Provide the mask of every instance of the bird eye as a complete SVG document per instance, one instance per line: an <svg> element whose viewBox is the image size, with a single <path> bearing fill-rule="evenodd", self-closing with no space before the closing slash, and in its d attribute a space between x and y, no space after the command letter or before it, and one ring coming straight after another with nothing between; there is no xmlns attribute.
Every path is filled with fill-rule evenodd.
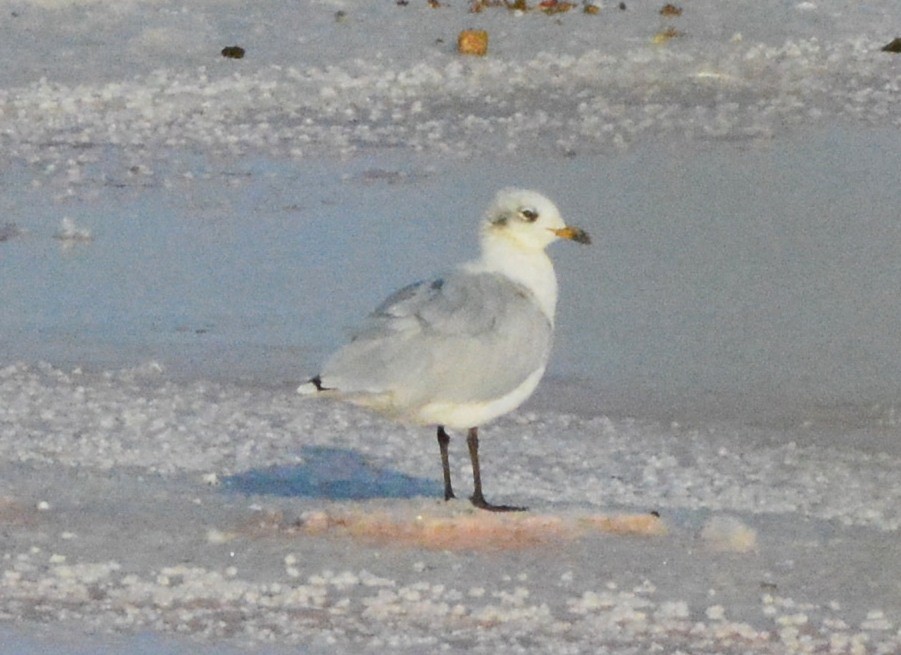
<svg viewBox="0 0 901 655"><path fill-rule="evenodd" d="M529 208L521 208L519 213L523 220L530 223L535 222L538 218L539 214L535 209Z"/></svg>

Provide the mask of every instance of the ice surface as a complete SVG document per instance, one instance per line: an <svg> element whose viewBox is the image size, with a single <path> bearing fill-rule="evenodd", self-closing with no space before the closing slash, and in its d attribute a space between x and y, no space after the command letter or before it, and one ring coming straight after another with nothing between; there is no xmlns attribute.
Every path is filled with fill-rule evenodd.
<svg viewBox="0 0 901 655"><path fill-rule="evenodd" d="M548 376L568 392L552 397L556 409L686 420L698 415L794 425L820 419L893 423L901 387L901 333L893 328L901 311L901 277L894 245L899 241L897 169L901 130L834 126L752 144L652 143L618 154L554 159L552 172L545 158L448 161L427 155L375 154L349 160L286 161L257 158L219 164L200 179L163 176L159 183L87 184L58 195L23 183L24 171L1 174L24 235L0 244L3 300L9 311L0 313L0 348L7 360L46 361L60 366L119 369L158 360L171 373L289 384L312 374L359 320L391 291L476 255L476 224L495 190L514 183L542 189L560 204L565 218L599 236L590 250L552 246L561 289L555 348ZM94 236L61 253L55 234L64 215ZM116 166L104 157L96 166Z"/></svg>
<svg viewBox="0 0 901 655"><path fill-rule="evenodd" d="M327 3L278 2L249 8L225 2L127 4L114 11L99 3L75 3L49 8L29 4L6 18L12 35L3 42L3 61L22 57L24 65L5 67L0 102L4 127L4 159L18 159L77 184L88 165L109 148L121 158L118 177L130 171L140 177L198 150L231 159L262 151L295 157L359 152L386 147L465 155L508 151L519 156L558 155L616 150L640 139L679 137L731 140L770 137L795 127L841 117L865 124L897 125L898 61L882 50L899 11L893 0L876 1L850 7L837 0L821 2L807 10L792 2L733 2L726 8L714 0L693 2L678 19L664 20L650 3L639 3L623 12L612 6L596 17L577 12L550 17L540 14L517 16L500 8L472 15L461 5L434 10L420 2L404 8L388 2L343 8L343 21ZM477 23L491 33L491 57L462 59L453 51L458 31ZM239 40L248 51L244 60L224 59L219 50ZM653 35L671 23L684 35L655 46Z"/></svg>
<svg viewBox="0 0 901 655"><path fill-rule="evenodd" d="M292 388L263 388L235 383L170 381L157 366L111 374L69 372L43 365L14 365L2 370L0 521L4 531L1 615L50 625L95 633L190 633L195 639L240 647L261 644L373 652L385 647L412 653L425 647L512 652L522 639L540 649L567 644L576 651L644 652L654 642L699 653L801 653L836 643L866 644L883 653L899 647L896 618L901 611L894 557L901 502L897 447L860 449L853 441L806 440L803 429L786 434L729 424L687 429L650 422L548 413L514 415L489 427L482 448L489 488L499 501L525 502L535 508L516 525L482 521L465 501L440 502L433 435L395 426L347 407L298 402ZM609 511L660 512L667 531L656 536L607 536L589 527ZM466 480L465 458L456 439L452 447L455 475Z"/></svg>
<svg viewBox="0 0 901 655"><path fill-rule="evenodd" d="M895 653L901 651L901 464L898 234L901 58L879 49L897 35L901 7L894 0L801 2L692 0L678 17L661 17L659 3L603 3L600 14L468 11L469 3L232 2L40 1L4 5L0 86L0 651L13 653L487 652ZM292 390L387 291L474 254L477 217L498 186L538 187L598 239L593 251L555 255L561 284L557 342L548 378L528 406L482 430L485 485L490 498L533 507L513 524L480 519L465 502L442 503L435 435L329 403L304 403ZM585 527L602 515L659 515L666 534L614 535ZM474 26L491 34L486 58L462 58L454 51L458 31ZM469 478L462 440L454 435L451 461L462 492ZM241 61L220 57L222 46L245 47ZM679 36L654 39L671 26Z"/></svg>

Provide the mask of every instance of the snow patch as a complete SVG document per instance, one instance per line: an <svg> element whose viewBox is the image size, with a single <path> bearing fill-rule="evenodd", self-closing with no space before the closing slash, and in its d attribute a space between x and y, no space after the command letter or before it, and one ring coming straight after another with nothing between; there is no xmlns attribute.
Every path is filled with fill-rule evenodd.
<svg viewBox="0 0 901 655"><path fill-rule="evenodd" d="M716 551L725 552L746 553L755 551L758 545L757 540L757 531L735 516L722 516L718 515L710 518L702 528L699 535L706 547Z"/></svg>

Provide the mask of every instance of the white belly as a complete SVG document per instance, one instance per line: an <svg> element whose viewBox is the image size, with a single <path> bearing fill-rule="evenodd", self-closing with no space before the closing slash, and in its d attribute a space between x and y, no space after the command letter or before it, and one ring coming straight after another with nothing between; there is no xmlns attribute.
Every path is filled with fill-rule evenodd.
<svg viewBox="0 0 901 655"><path fill-rule="evenodd" d="M518 387L500 398L482 402L462 403L432 402L410 412L405 418L412 422L428 425L441 425L455 429L466 429L482 425L517 408L534 392L546 368L542 367L533 373Z"/></svg>

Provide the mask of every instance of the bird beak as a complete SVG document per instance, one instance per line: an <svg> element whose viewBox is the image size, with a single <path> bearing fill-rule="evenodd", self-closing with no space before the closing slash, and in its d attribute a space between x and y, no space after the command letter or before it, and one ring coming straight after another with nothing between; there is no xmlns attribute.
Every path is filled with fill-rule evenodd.
<svg viewBox="0 0 901 655"><path fill-rule="evenodd" d="M590 238L587 232L577 227L568 226L563 228L551 230L557 237L574 241L583 244L590 244L591 242Z"/></svg>

